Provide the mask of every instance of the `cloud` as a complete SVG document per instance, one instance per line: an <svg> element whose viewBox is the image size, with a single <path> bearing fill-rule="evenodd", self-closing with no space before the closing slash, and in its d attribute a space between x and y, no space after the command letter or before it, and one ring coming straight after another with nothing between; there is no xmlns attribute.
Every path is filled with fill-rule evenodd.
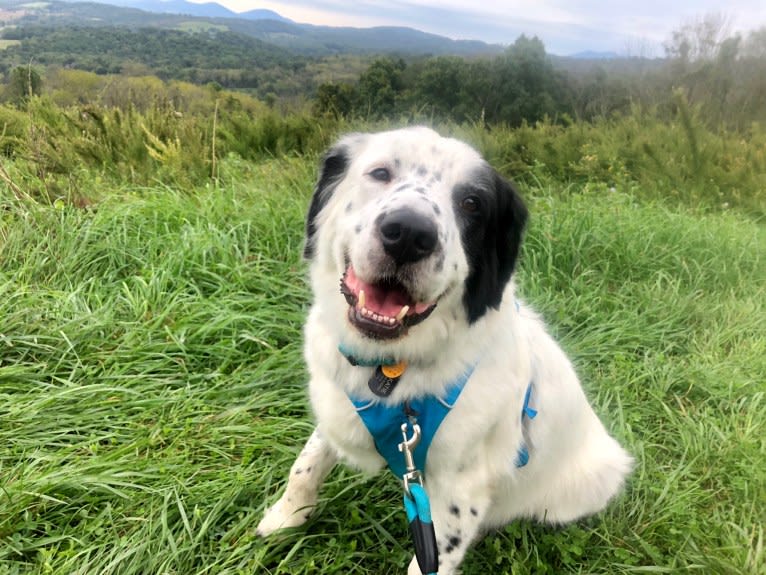
<svg viewBox="0 0 766 575"><path fill-rule="evenodd" d="M535 35L542 39L551 53L565 54L585 50L609 50L621 52L634 45L654 46L654 51L661 54L661 45L671 32L685 22L710 12L719 12L730 15L734 29L751 29L766 24L766 3L759 0L730 0L724 4L721 0L646 0L629 3L600 0L423 0L314 0L217 0L231 9L242 11L254 8L269 8L296 21L323 25L364 27L388 25L406 26L458 39L478 39L494 43L511 44L520 34Z"/></svg>

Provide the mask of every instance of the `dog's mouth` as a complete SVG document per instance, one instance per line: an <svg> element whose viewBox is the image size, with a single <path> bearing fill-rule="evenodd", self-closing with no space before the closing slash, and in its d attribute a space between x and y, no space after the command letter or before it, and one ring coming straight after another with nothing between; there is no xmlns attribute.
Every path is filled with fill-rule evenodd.
<svg viewBox="0 0 766 575"><path fill-rule="evenodd" d="M358 278L352 266L348 266L340 282L340 290L349 305L348 316L351 323L366 336L376 339L393 339L406 335L408 329L420 323L428 317L436 307L436 303L417 302L400 282L394 278L383 278L372 283L368 283Z"/></svg>

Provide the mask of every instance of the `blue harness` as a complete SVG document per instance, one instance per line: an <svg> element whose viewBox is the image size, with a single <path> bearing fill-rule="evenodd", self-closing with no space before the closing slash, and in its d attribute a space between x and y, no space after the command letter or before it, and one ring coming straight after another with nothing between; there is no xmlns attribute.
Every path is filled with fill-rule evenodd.
<svg viewBox="0 0 766 575"><path fill-rule="evenodd" d="M447 386L445 397L429 396L394 405L387 405L372 399L359 399L348 396L373 439L377 451L386 461L390 470L400 479L405 472L405 467L398 446L401 440L401 425L416 420L421 429L422 436L413 453L417 469L425 473L425 466L428 449L441 423L454 406L474 370L473 365ZM525 394L521 416L534 420L538 411L529 406L533 384L529 383ZM517 468L524 467L529 462L529 452L526 444L522 443L518 450L514 464Z"/></svg>

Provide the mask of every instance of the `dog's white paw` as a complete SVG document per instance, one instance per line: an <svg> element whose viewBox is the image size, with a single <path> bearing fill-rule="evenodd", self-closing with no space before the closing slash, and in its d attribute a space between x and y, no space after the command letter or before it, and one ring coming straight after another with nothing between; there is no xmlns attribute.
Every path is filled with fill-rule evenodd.
<svg viewBox="0 0 766 575"><path fill-rule="evenodd" d="M422 575L422 573L417 562L416 557L413 557L410 563L407 573L407 575Z"/></svg>
<svg viewBox="0 0 766 575"><path fill-rule="evenodd" d="M257 535L264 537L269 535L281 529L296 527L304 524L310 516L312 509L309 507L300 507L287 500L283 497L265 512L264 516L257 526L256 531Z"/></svg>

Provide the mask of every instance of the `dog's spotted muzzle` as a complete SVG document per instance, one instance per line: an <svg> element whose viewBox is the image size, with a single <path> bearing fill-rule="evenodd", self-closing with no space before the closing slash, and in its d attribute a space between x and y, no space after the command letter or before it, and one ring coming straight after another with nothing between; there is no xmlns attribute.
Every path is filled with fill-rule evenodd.
<svg viewBox="0 0 766 575"><path fill-rule="evenodd" d="M369 283L358 278L352 266L348 266L340 282L341 286L340 290L349 305L348 316L350 322L365 336L375 339L394 339L406 335L408 329L420 323L428 317L436 307L436 303L417 302L397 279L385 278Z"/></svg>

